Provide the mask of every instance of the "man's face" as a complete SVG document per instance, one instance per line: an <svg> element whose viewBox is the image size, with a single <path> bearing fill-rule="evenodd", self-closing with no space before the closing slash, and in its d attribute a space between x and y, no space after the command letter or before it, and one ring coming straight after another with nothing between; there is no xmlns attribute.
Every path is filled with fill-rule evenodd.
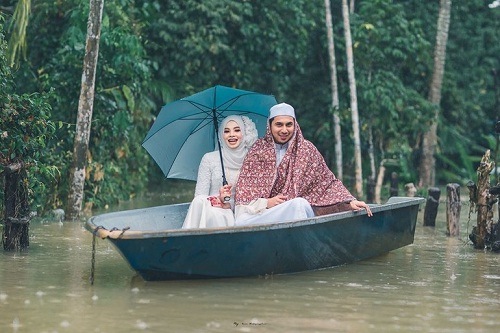
<svg viewBox="0 0 500 333"><path fill-rule="evenodd" d="M292 137L294 133L295 123L293 117L289 116L276 116L271 123L271 132L275 142L279 144L284 144L288 142Z"/></svg>

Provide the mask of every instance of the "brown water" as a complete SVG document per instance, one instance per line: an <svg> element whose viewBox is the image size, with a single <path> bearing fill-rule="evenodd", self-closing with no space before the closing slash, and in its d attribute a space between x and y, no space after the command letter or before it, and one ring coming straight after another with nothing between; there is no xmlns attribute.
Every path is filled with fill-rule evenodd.
<svg viewBox="0 0 500 333"><path fill-rule="evenodd" d="M21 253L0 252L0 332L281 332L497 332L500 326L500 255L473 249L467 242L467 205L462 208L461 239L446 237L444 206L442 203L435 228L422 227L423 211L420 212L414 244L373 259L349 265L324 270L262 278L258 277L193 281L145 282L130 269L125 261L106 240L97 240L95 284L89 284L92 237L81 222L38 221L31 224L29 250ZM165 201L164 197L154 195L145 202L126 203L114 209L130 208L152 204L153 198Z"/></svg>

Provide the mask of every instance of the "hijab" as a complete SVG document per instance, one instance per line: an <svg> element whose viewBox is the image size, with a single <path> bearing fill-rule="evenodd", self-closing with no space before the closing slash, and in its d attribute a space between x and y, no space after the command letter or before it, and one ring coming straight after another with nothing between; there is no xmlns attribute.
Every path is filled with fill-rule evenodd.
<svg viewBox="0 0 500 333"><path fill-rule="evenodd" d="M221 143L221 148L224 161L224 166L230 169L239 170L248 151L255 141L256 141L258 133L255 124L247 116L232 115L223 119L219 127L219 139ZM239 146L235 148L230 148L227 144L223 137L224 130L230 121L233 121L237 123L241 130L242 135L242 139Z"/></svg>

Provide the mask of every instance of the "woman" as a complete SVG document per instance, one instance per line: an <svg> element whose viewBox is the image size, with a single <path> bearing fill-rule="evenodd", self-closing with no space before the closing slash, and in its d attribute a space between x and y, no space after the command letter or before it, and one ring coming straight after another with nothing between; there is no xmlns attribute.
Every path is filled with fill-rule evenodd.
<svg viewBox="0 0 500 333"><path fill-rule="evenodd" d="M237 181L241 166L248 150L257 139L257 131L254 123L247 116L228 116L222 122L219 128L219 139L221 143L221 148L226 179L229 185L221 186L222 182L222 169L219 151L215 151L205 154L202 159L200 164L195 192L195 196L190 206L182 228L206 228L234 226L234 197L235 189L233 186ZM229 201L224 200L229 196Z"/></svg>

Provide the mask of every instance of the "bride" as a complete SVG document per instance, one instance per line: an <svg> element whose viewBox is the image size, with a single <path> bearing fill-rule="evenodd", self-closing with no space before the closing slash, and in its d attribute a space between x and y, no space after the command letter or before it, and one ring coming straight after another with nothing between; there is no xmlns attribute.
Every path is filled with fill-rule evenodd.
<svg viewBox="0 0 500 333"><path fill-rule="evenodd" d="M247 116L228 116L222 121L218 132L221 148L225 173L228 184L222 187L222 169L219 151L214 151L205 154L200 163L195 191L195 196L190 206L182 228L206 228L234 226L234 202L235 186L242 164L246 154L257 138L257 131L254 123ZM225 198L229 198L228 202Z"/></svg>

